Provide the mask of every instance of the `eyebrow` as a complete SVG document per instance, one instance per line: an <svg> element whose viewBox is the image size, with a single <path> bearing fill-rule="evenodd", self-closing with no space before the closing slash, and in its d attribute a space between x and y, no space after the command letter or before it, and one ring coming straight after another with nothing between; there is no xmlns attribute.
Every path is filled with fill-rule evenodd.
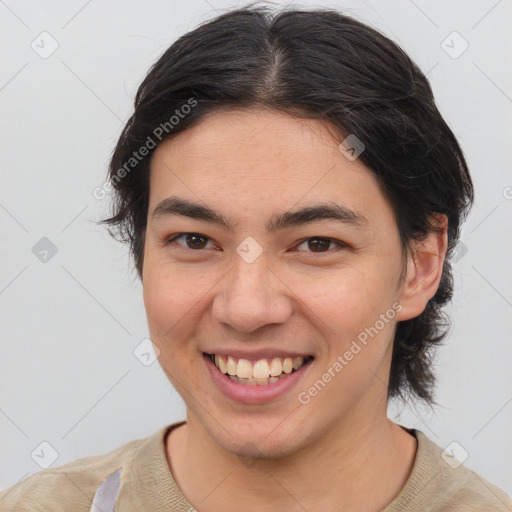
<svg viewBox="0 0 512 512"><path fill-rule="evenodd" d="M292 227L309 224L323 220L336 220L349 225L358 226L368 225L368 221L365 216L344 206L331 202L321 202L293 211L286 211L272 216L266 227L267 232L274 232ZM155 208L152 214L152 219L169 215L177 215L203 221L222 226L232 232L234 227L222 214L206 206L175 196L170 196L159 203Z"/></svg>

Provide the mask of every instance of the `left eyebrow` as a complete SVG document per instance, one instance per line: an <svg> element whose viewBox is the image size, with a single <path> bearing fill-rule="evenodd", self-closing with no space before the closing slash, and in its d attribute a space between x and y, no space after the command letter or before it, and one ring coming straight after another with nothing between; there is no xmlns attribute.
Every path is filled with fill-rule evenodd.
<svg viewBox="0 0 512 512"><path fill-rule="evenodd" d="M297 226L309 224L323 220L336 220L342 223L355 226L363 226L368 224L367 218L362 214L347 207L331 202L321 202L293 211L286 211L272 216L266 227L267 232L271 233ZM159 203L155 208L152 214L152 218L168 215L178 215L219 225L224 227L232 232L233 228L231 223L220 213L207 206L203 205L175 196L170 196Z"/></svg>

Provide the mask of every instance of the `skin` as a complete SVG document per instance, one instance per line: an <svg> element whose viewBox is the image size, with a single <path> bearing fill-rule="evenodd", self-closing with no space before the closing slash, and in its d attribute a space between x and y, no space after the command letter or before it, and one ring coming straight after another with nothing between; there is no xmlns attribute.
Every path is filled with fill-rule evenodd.
<svg viewBox="0 0 512 512"><path fill-rule="evenodd" d="M446 217L437 215L439 230L413 246L404 260L393 210L372 174L358 159L351 161L338 149L339 143L319 120L304 120L270 110L232 110L214 114L157 147L151 162L150 199L144 251L143 292L151 339L160 352L159 362L187 405L187 422L167 436L166 454L172 474L189 502L201 512L218 511L376 511L390 503L405 485L416 456L416 439L405 430L387 419L387 388L395 323L420 315L439 285L446 248ZM275 347L312 355L316 358L297 386L275 401L259 405L235 403L213 384L201 355L214 347L253 349ZM327 219L269 234L264 226L273 214L310 205L325 199L362 213L368 222L359 227ZM296 396L314 384L365 328L371 326L396 302L401 309L306 406ZM172 195L207 205L223 214L234 225L234 231L199 220L174 215L151 217L157 203ZM253 263L246 263L235 250L250 235L263 251ZM198 233L207 237L200 249L182 237L168 246L164 241L178 233ZM346 243L319 248L311 240L322 236Z"/></svg>

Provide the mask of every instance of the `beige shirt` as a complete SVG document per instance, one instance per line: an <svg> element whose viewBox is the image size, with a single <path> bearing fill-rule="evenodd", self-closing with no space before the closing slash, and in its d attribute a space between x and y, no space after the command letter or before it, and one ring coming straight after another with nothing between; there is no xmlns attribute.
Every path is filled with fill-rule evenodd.
<svg viewBox="0 0 512 512"><path fill-rule="evenodd" d="M0 493L0 512L90 512L93 499L98 488L106 478L117 470L121 470L120 486L115 505L115 512L192 512L196 510L189 503L178 487L169 469L165 453L165 441L168 431L185 422L181 421L165 427L148 438L132 441L106 454L81 458L60 466L38 472ZM417 453L412 471L405 485L399 494L382 512L427 512L512 511L512 501L507 494L472 471L462 466L455 468L456 464L448 464L442 457L442 449L418 430L407 429L418 441ZM109 509L101 512L113 512Z"/></svg>

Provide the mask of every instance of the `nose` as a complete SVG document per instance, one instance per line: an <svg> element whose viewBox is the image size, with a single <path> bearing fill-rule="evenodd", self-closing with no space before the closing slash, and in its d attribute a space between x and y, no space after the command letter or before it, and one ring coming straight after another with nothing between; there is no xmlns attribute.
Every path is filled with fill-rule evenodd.
<svg viewBox="0 0 512 512"><path fill-rule="evenodd" d="M292 303L290 299L293 294L277 273L269 266L267 260L261 255L254 262L248 263L236 255L231 269L220 283L213 301L212 312L214 320L228 325L240 332L250 333L265 325L285 323L292 314Z"/></svg>

